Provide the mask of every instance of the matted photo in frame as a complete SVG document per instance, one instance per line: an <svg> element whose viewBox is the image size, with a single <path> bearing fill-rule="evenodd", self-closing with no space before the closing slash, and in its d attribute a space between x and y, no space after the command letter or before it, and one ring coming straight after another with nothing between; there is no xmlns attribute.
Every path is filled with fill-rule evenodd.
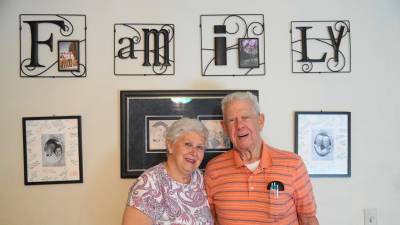
<svg viewBox="0 0 400 225"><path fill-rule="evenodd" d="M55 116L53 117L25 117L22 119L23 127L24 175L24 181L25 185L53 184L70 183L83 183L82 161L81 126L81 116Z"/></svg>
<svg viewBox="0 0 400 225"><path fill-rule="evenodd" d="M351 112L295 112L295 152L302 157L305 164L311 177L351 177Z"/></svg>
<svg viewBox="0 0 400 225"><path fill-rule="evenodd" d="M208 130L209 132L208 141L207 139L206 149L208 149L208 152L222 152L228 150L232 148L232 144L228 136L225 132L223 128L222 123L223 118L222 115L200 115L196 118L199 120L203 123Z"/></svg>
<svg viewBox="0 0 400 225"><path fill-rule="evenodd" d="M257 68L260 66L259 61L259 47L258 38L239 38L239 67L242 68Z"/></svg>
<svg viewBox="0 0 400 225"><path fill-rule="evenodd" d="M67 40L69 41L62 40L64 41L58 41L58 71L75 71L79 72L79 41L73 41Z"/></svg>
<svg viewBox="0 0 400 225"><path fill-rule="evenodd" d="M145 137L146 143L146 153L162 153L166 154L167 147L166 146L166 131L169 126L174 122L183 117L181 116L176 116L172 115L170 116L145 116L146 120L146 125L145 129L146 139Z"/></svg>
<svg viewBox="0 0 400 225"><path fill-rule="evenodd" d="M220 104L223 97L228 94L237 91L248 91L246 90L164 90L130 91L120 91L121 117L121 178L136 178L147 169L156 165L166 160L165 132L167 127L177 120L183 117L195 118L201 120L209 130L211 136L209 137L203 161L199 169L204 169L206 164L210 159L227 150L232 146L224 134L220 134L223 130L221 125L222 115ZM251 92L258 97L258 90L248 90Z"/></svg>

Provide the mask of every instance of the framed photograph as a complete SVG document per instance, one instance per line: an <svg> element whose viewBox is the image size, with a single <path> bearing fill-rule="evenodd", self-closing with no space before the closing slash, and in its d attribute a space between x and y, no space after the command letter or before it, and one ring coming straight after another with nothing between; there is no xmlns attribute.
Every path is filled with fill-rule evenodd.
<svg viewBox="0 0 400 225"><path fill-rule="evenodd" d="M183 117L196 118L202 121L209 130L210 134L204 158L200 168L204 169L206 164L210 159L227 150L232 146L223 130L221 125L222 115L220 104L223 97L228 94L237 91L245 91L243 90L153 90L147 91L120 91L121 117L121 178L136 178L145 170L166 160L165 132L167 127L177 120ZM254 90L249 90L254 94L258 97L258 91Z"/></svg>
<svg viewBox="0 0 400 225"><path fill-rule="evenodd" d="M209 135L206 146L209 152L222 152L228 150L232 148L232 144L228 136L224 131L222 124L223 119L222 115L200 115L196 118L199 120L205 125L209 132Z"/></svg>
<svg viewBox="0 0 400 225"><path fill-rule="evenodd" d="M61 116L59 117L25 117L22 119L23 127L24 164L24 179L25 185L53 184L70 183L83 183L82 162L81 127L81 116Z"/></svg>
<svg viewBox="0 0 400 225"><path fill-rule="evenodd" d="M259 47L258 38L239 38L239 67L242 68L257 68L260 66L259 61Z"/></svg>
<svg viewBox="0 0 400 225"><path fill-rule="evenodd" d="M69 72L70 71L74 71L79 72L79 41L73 41L67 40L69 41L62 40L64 41L58 41L58 71L65 71Z"/></svg>
<svg viewBox="0 0 400 225"><path fill-rule="evenodd" d="M295 112L295 152L301 156L306 166L311 177L351 177L351 112Z"/></svg>
<svg viewBox="0 0 400 225"><path fill-rule="evenodd" d="M176 116L170 115L172 116L145 116L146 120L146 125L145 129L146 139L145 137L146 145L146 153L166 153L166 145L165 141L166 131L169 126L174 122L183 117L181 116Z"/></svg>

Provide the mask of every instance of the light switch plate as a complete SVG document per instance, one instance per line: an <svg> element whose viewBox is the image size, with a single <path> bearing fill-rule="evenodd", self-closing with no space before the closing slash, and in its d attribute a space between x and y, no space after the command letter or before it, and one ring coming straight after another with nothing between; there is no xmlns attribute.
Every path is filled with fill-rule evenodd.
<svg viewBox="0 0 400 225"><path fill-rule="evenodd" d="M364 225L377 225L377 209L375 208L365 208L364 211Z"/></svg>

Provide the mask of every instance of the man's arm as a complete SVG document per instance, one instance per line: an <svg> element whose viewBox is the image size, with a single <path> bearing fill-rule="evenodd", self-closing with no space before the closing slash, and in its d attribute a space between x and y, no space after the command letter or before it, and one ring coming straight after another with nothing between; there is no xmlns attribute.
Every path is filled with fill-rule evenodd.
<svg viewBox="0 0 400 225"><path fill-rule="evenodd" d="M294 194L296 205L297 214L300 225L320 225L316 216L316 206L314 197L312 189L312 185L306 168L303 162L300 158L298 163L296 169L294 176L294 185L295 189Z"/></svg>
<svg viewBox="0 0 400 225"><path fill-rule="evenodd" d="M319 225L318 218L317 220L316 216L310 217L299 216L299 221L300 225Z"/></svg>

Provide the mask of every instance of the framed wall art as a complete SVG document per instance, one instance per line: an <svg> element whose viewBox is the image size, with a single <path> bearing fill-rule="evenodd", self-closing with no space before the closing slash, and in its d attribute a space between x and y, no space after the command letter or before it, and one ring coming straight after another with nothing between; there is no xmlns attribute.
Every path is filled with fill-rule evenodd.
<svg viewBox="0 0 400 225"><path fill-rule="evenodd" d="M351 40L350 36L351 32L349 20L334 20L332 21L292 21L290 30L291 36L291 49L292 72L295 73L351 73Z"/></svg>
<svg viewBox="0 0 400 225"><path fill-rule="evenodd" d="M201 42L201 66L203 76L261 76L265 75L266 68L265 59L265 27L263 14L216 14L212 15L200 15Z"/></svg>
<svg viewBox="0 0 400 225"><path fill-rule="evenodd" d="M53 184L70 183L83 183L82 161L81 126L81 116L61 116L59 117L25 117L22 119L23 127L24 163L24 179L25 185Z"/></svg>
<svg viewBox="0 0 400 225"><path fill-rule="evenodd" d="M306 166L311 177L351 177L351 112L295 112L295 152L301 156Z"/></svg>
<svg viewBox="0 0 400 225"><path fill-rule="evenodd" d="M86 33L87 29L86 22L86 16L79 14L19 14L20 45L20 61L19 65L20 73L20 77L27 78L57 78L59 77L82 78L87 76Z"/></svg>
<svg viewBox="0 0 400 225"><path fill-rule="evenodd" d="M166 160L165 131L169 125L183 117L196 118L203 122L208 129L210 134L207 143L204 159L199 168L204 169L207 162L215 156L231 148L231 143L221 127L222 113L220 107L220 102L224 96L237 90L158 90L150 91L120 91L121 115L121 178L133 178L137 177L145 170L161 162ZM258 96L258 91L251 90L252 93Z"/></svg>
<svg viewBox="0 0 400 225"><path fill-rule="evenodd" d="M166 75L175 75L175 25L166 23L162 24L124 23L123 23L114 24L114 75L131 76L136 76L153 75L157 76Z"/></svg>

